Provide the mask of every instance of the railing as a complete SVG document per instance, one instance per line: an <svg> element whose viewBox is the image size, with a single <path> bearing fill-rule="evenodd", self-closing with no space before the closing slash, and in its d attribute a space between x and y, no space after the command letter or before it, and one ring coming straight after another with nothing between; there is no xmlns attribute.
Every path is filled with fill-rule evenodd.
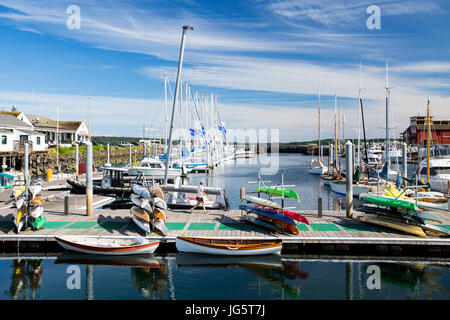
<svg viewBox="0 0 450 320"><path fill-rule="evenodd" d="M24 152L25 147L24 149L25 144L28 144L28 151L31 153L33 150L33 143L32 145L31 141L20 141L16 140L14 141L13 142L13 152Z"/></svg>

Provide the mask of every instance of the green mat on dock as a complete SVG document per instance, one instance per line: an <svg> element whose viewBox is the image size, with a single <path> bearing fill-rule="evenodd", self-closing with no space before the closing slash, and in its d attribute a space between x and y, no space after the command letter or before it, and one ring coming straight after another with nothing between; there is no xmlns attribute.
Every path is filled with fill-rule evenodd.
<svg viewBox="0 0 450 320"><path fill-rule="evenodd" d="M297 224L297 226L300 232L301 231L309 231L309 230L306 224Z"/></svg>
<svg viewBox="0 0 450 320"><path fill-rule="evenodd" d="M46 225L45 223L45 228L50 229L57 229L62 227L70 223L70 221L47 221Z"/></svg>
<svg viewBox="0 0 450 320"><path fill-rule="evenodd" d="M341 230L337 225L333 224L314 223L311 223L310 226L313 231L341 231Z"/></svg>
<svg viewBox="0 0 450 320"><path fill-rule="evenodd" d="M101 223L99 225L94 228L94 229L98 229L115 230L119 230L123 228L124 226L128 224L128 221L109 221Z"/></svg>
<svg viewBox="0 0 450 320"><path fill-rule="evenodd" d="M186 225L186 223L174 222L166 222L166 226L168 229L169 230L174 230L176 231L183 230Z"/></svg>
<svg viewBox="0 0 450 320"><path fill-rule="evenodd" d="M79 222L75 222L72 224L64 228L65 229L89 229L98 224L96 223L98 222L81 221Z"/></svg>
<svg viewBox="0 0 450 320"><path fill-rule="evenodd" d="M247 227L245 223L230 223L224 222L226 223L220 223L219 228L220 231L226 231L241 230L246 230Z"/></svg>
<svg viewBox="0 0 450 320"><path fill-rule="evenodd" d="M189 230L214 230L216 225L216 223L191 223L188 229Z"/></svg>

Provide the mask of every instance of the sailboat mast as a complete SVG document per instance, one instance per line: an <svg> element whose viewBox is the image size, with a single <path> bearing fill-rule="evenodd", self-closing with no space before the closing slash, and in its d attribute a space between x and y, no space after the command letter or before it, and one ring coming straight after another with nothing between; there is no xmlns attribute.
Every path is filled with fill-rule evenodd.
<svg viewBox="0 0 450 320"><path fill-rule="evenodd" d="M337 142L337 117L336 119L337 113L336 114L337 108L337 103L336 92L335 94L335 99L334 97L335 105L334 123L334 135L335 141L334 154L335 168L337 169L338 162L337 161L337 147L338 149Z"/></svg>
<svg viewBox="0 0 450 320"><path fill-rule="evenodd" d="M358 109L358 145L357 150L358 148L357 161L358 165L361 169L361 156L360 147L361 125L361 114ZM361 61L360 59L359 68L359 83L358 100L358 104L360 103L361 97L361 90L362 92L361 83L361 68L362 66ZM358 108L359 110L359 105Z"/></svg>
<svg viewBox="0 0 450 320"><path fill-rule="evenodd" d="M389 97L390 89L389 85L388 68L388 60L386 60L386 88L385 86L386 92L386 134L385 151L385 155L387 170L387 174L389 174L390 164L390 145L389 114Z"/></svg>
<svg viewBox="0 0 450 320"><path fill-rule="evenodd" d="M322 162L321 157L321 144L320 127L320 85L319 88L318 105L318 151L319 155L318 159L320 164Z"/></svg>
<svg viewBox="0 0 450 320"><path fill-rule="evenodd" d="M164 96L165 114L165 144L167 147L167 140L168 122L168 111L167 94L167 78L165 74L164 75Z"/></svg>

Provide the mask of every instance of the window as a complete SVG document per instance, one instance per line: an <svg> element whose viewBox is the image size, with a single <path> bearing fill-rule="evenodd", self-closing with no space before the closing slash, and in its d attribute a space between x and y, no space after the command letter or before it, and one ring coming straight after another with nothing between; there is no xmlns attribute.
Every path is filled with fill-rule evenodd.
<svg viewBox="0 0 450 320"><path fill-rule="evenodd" d="M39 145L41 144L41 137L36 137L36 144Z"/></svg>
<svg viewBox="0 0 450 320"><path fill-rule="evenodd" d="M7 136L6 135L2 135L1 139L1 143L4 145L8 144L7 143Z"/></svg>
<svg viewBox="0 0 450 320"><path fill-rule="evenodd" d="M20 141L28 141L28 135L20 135Z"/></svg>

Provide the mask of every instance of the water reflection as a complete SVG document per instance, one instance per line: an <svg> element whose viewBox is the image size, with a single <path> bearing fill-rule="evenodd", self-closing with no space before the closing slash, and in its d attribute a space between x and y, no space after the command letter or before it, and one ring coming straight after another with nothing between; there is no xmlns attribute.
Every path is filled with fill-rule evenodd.
<svg viewBox="0 0 450 320"><path fill-rule="evenodd" d="M6 281L0 281L5 298L17 300L22 299L59 299L66 296L71 299L242 299L383 299L450 299L450 261L442 259L434 261L365 259L361 258L311 258L287 255L280 256L224 257L183 253L153 256L102 256L88 255L70 252L64 252L54 260L47 257L15 258L2 258L9 263L1 265L0 271ZM86 278L79 291L70 291L66 286L68 275L66 271L69 265L85 266L82 276ZM379 268L381 288L377 290L369 287L369 278L373 275L367 270L374 265Z"/></svg>
<svg viewBox="0 0 450 320"><path fill-rule="evenodd" d="M31 290L31 299L35 299L36 293L41 286L41 277L43 270L43 259L12 259L12 272L11 283L9 291L5 292L11 296L15 300L24 299L22 300L27 300L30 298L29 294Z"/></svg>

